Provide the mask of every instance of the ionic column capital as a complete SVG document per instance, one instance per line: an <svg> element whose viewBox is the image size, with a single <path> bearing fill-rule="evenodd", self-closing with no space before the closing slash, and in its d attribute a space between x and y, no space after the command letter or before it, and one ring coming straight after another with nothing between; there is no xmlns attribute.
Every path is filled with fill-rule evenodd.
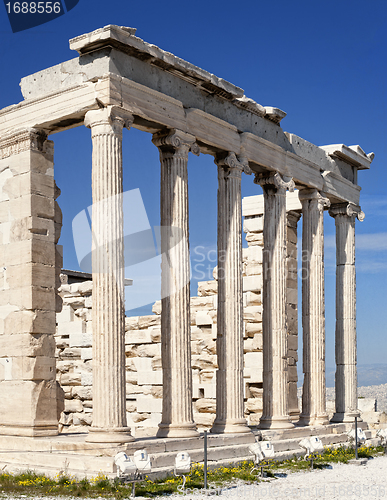
<svg viewBox="0 0 387 500"><path fill-rule="evenodd" d="M325 207L330 207L330 200L321 192L316 189L304 189L299 191L299 199L304 207L304 204L309 202L312 204L321 212L323 211Z"/></svg>
<svg viewBox="0 0 387 500"><path fill-rule="evenodd" d="M114 133L121 134L124 127L130 129L134 119L133 115L128 111L118 106L107 106L107 107L95 110L91 110L86 113L84 121L85 126L92 129L92 134L101 134Z"/></svg>
<svg viewBox="0 0 387 500"><path fill-rule="evenodd" d="M255 183L260 185L264 188L268 188L269 190L273 189L277 191L283 190L285 193L288 189L290 192L294 192L295 184L291 177L281 175L277 172L274 173L264 174L255 174L254 184Z"/></svg>
<svg viewBox="0 0 387 500"><path fill-rule="evenodd" d="M160 153L165 154L171 153L175 155L181 155L186 156L190 151L198 157L200 153L200 149L196 142L195 136L176 129L167 129L153 134L152 142L159 149Z"/></svg>
<svg viewBox="0 0 387 500"><path fill-rule="evenodd" d="M214 160L215 164L219 167L223 167L226 172L225 178L232 177L241 178L242 171L248 175L250 175L252 172L248 164L247 158L243 156L237 157L234 152L230 152L225 154L217 155Z"/></svg>
<svg viewBox="0 0 387 500"><path fill-rule="evenodd" d="M0 160L28 150L32 150L45 152L44 144L47 138L47 134L43 130L32 128L15 130L10 134L3 135L0 139Z"/></svg>
<svg viewBox="0 0 387 500"><path fill-rule="evenodd" d="M335 204L331 206L329 210L329 214L334 218L339 215L343 215L348 217L352 217L354 216L361 222L364 220L365 216L364 212L361 210L360 206L356 205L352 203L341 203L339 204Z"/></svg>

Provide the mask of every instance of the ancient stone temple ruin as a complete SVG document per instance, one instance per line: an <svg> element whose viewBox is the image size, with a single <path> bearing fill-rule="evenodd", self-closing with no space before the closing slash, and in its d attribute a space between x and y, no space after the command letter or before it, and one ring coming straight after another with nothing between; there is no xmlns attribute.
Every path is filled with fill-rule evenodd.
<svg viewBox="0 0 387 500"><path fill-rule="evenodd" d="M213 434L251 435L250 423L265 429L292 429L295 424L305 426L328 425L325 399L324 240L323 216L326 209L335 220L337 257L336 306L336 410L332 422L352 422L357 412L356 345L355 219L364 217L359 205L358 169L368 169L373 158L357 146L338 144L318 147L282 129L280 123L286 114L276 107L264 107L244 95L244 90L138 38L135 29L110 25L70 40L70 48L78 52L78 57L21 79L23 101L0 111L1 261L0 352L0 434L18 436L53 436L68 425L65 414L88 426L87 443L127 443L134 440L126 417L153 401L152 425L159 438L197 438L198 425L210 427ZM190 299L188 244L179 244L171 251L172 230L160 233L163 252L162 277L163 297L154 317L125 319L124 304L122 180L122 128L136 128L153 135L152 142L159 149L161 172L161 226L189 233L187 170L190 153L212 155L218 172L218 254L225 257L218 261L215 293L199 292L199 297ZM92 146L93 237L99 243L93 250L93 284L71 285L59 281L63 261L58 244L62 222L54 176L54 134L79 125L90 128ZM296 393L297 331L297 271L302 271L303 405L298 409ZM264 202L244 201L245 230L250 244L242 264L242 220L241 175L253 174L251 181L262 187ZM207 356L212 356L210 371L197 361L202 353L197 342L199 328L208 330ZM201 421L197 400L212 400L213 418ZM80 373L65 367L66 349L75 348ZM302 262L297 265L297 222L302 224ZM151 387L135 397L126 386L142 384ZM139 354L142 344L153 344L154 357ZM59 373L56 381L56 347ZM125 356L130 349L138 354ZM259 419L248 415L259 412Z"/></svg>

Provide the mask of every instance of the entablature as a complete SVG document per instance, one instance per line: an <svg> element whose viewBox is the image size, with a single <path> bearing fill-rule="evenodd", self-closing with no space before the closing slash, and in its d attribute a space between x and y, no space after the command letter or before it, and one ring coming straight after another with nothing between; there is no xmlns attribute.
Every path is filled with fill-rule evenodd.
<svg viewBox="0 0 387 500"><path fill-rule="evenodd" d="M295 135L283 131L279 124L285 113L275 107L264 107L244 95L242 89L136 37L134 29L110 26L70 40L70 47L80 53L79 57L22 79L21 85L25 101L0 111L0 137L21 126L41 130L48 134L82 125L87 111L107 106L121 106L134 116L133 127L152 133L165 128L177 129L195 136L202 152L215 155L223 151L231 152L246 157L252 170L256 173L276 171L285 176L292 177L299 188L311 187L326 193L334 204L344 200L358 205L360 189L357 185L357 169L368 168L373 158L373 154L366 155L360 147L337 145L318 147Z"/></svg>

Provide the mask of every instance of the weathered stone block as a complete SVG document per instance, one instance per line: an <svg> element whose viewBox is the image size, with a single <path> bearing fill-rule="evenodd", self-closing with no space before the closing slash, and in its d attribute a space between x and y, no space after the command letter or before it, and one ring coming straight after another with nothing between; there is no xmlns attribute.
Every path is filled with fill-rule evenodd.
<svg viewBox="0 0 387 500"><path fill-rule="evenodd" d="M157 327L151 327L149 330L151 337L151 341L154 342L161 342L161 328Z"/></svg>
<svg viewBox="0 0 387 500"><path fill-rule="evenodd" d="M80 333L76 332L70 332L69 335L69 347L80 347L84 348L91 347L92 345L92 333L90 332L85 331ZM74 324L77 323L85 323L83 322L74 322ZM85 328L86 330L86 325Z"/></svg>
<svg viewBox="0 0 387 500"><path fill-rule="evenodd" d="M297 351L298 347L298 336L296 335L289 335L288 338L288 352L291 351Z"/></svg>
<svg viewBox="0 0 387 500"><path fill-rule="evenodd" d="M197 355L193 355L192 358L192 368L195 369L203 369L216 368L217 366L217 360L215 355L211 355L206 353L204 353L199 356Z"/></svg>
<svg viewBox="0 0 387 500"><path fill-rule="evenodd" d="M250 413L248 417L248 425L255 426L260 424L260 419L262 415L262 412L259 411L255 413Z"/></svg>
<svg viewBox="0 0 387 500"><path fill-rule="evenodd" d="M199 374L199 379L200 383L204 384L207 383L211 383L215 381L215 371L213 370L201 370Z"/></svg>
<svg viewBox="0 0 387 500"><path fill-rule="evenodd" d="M199 297L206 296L211 296L217 294L217 281L213 280L209 281L206 281L198 282L198 289L197 293Z"/></svg>
<svg viewBox="0 0 387 500"><path fill-rule="evenodd" d="M86 333L86 322L84 321L79 321L77 318L76 320L69 322L58 322L57 333L59 335L69 335L67 336L74 335L81 335ZM77 337L74 337L74 340L77 340Z"/></svg>
<svg viewBox="0 0 387 500"><path fill-rule="evenodd" d="M202 413L216 413L216 400L212 399L207 399L201 398L203 399L199 399L195 402L194 406L197 412Z"/></svg>
<svg viewBox="0 0 387 500"><path fill-rule="evenodd" d="M262 275L257 275L253 276L247 276L243 277L243 291L245 292L252 291L257 292L261 292L262 284Z"/></svg>
<svg viewBox="0 0 387 500"><path fill-rule="evenodd" d="M297 259L297 253L298 251L296 246L294 245L288 245L286 250L287 258L293 259Z"/></svg>
<svg viewBox="0 0 387 500"><path fill-rule="evenodd" d="M67 360L57 360L56 363L56 368L58 372L63 373L68 372L74 365L73 361Z"/></svg>
<svg viewBox="0 0 387 500"><path fill-rule="evenodd" d="M81 359L84 360L92 360L93 354L93 349L90 347L82 347L81 350Z"/></svg>
<svg viewBox="0 0 387 500"><path fill-rule="evenodd" d="M92 372L82 371L81 374L81 385L84 386L92 386L93 381L93 377Z"/></svg>
<svg viewBox="0 0 387 500"><path fill-rule="evenodd" d="M289 304L297 305L298 303L298 290L296 289L287 288L287 300Z"/></svg>
<svg viewBox="0 0 387 500"><path fill-rule="evenodd" d="M22 354L27 357L44 356L53 357L55 352L55 340L53 335L43 334L18 334L12 335L4 334L0 336L0 357L18 357Z"/></svg>
<svg viewBox="0 0 387 500"><path fill-rule="evenodd" d="M198 355L200 355L203 351L206 346L206 342L202 339L201 340L193 341L191 343L191 354Z"/></svg>
<svg viewBox="0 0 387 500"><path fill-rule="evenodd" d="M125 344L137 344L152 343L151 333L150 330L129 330L125 335Z"/></svg>
<svg viewBox="0 0 387 500"><path fill-rule="evenodd" d="M154 370L158 370L162 368L161 355L158 355L152 358L152 369Z"/></svg>
<svg viewBox="0 0 387 500"><path fill-rule="evenodd" d="M74 413L73 416L73 424L76 425L81 425L90 426L92 423L92 416L90 413L86 414L82 412L83 413Z"/></svg>
<svg viewBox="0 0 387 500"><path fill-rule="evenodd" d="M249 383L249 387L250 397L255 398L262 398L263 396L263 388L258 386L258 384L255 384Z"/></svg>
<svg viewBox="0 0 387 500"><path fill-rule="evenodd" d="M250 383L263 383L263 352L251 352L244 354L244 377L247 378Z"/></svg>
<svg viewBox="0 0 387 500"><path fill-rule="evenodd" d="M65 413L70 413L81 412L83 411L83 407L82 402L78 399L72 399L70 400L66 399L65 402L65 407L64 409Z"/></svg>
<svg viewBox="0 0 387 500"><path fill-rule="evenodd" d="M245 332L247 337L253 337L257 334L261 333L262 331L262 322L256 322L254 323L245 323Z"/></svg>
<svg viewBox="0 0 387 500"><path fill-rule="evenodd" d="M211 309L213 308L216 301L217 297L211 296L204 296L202 297L192 297L190 303L191 301L191 308L198 310L205 309L203 310ZM215 302L214 304L214 300L215 298Z"/></svg>
<svg viewBox="0 0 387 500"><path fill-rule="evenodd" d="M263 248L260 246L251 246L246 249L244 249L246 257L247 262L250 263L255 263L262 264L263 252Z"/></svg>
<svg viewBox="0 0 387 500"><path fill-rule="evenodd" d="M162 408L162 400L158 398L150 397L144 397L139 395L137 398L137 412L140 413L147 413L160 412L161 414Z"/></svg>
<svg viewBox="0 0 387 500"><path fill-rule="evenodd" d="M151 370L153 371L138 371L137 374L138 378L137 378L139 386L144 385L162 385L163 376L162 375L162 371L160 370L155 371Z"/></svg>
<svg viewBox="0 0 387 500"><path fill-rule="evenodd" d="M258 351L263 349L263 342L262 335L260 332L259 334L255 334L253 338L248 338L244 340L244 353Z"/></svg>
<svg viewBox="0 0 387 500"><path fill-rule="evenodd" d="M63 267L63 246L61 245L56 244L55 247L55 266L59 272Z"/></svg>
<svg viewBox="0 0 387 500"><path fill-rule="evenodd" d="M293 365L294 366L288 366L288 381L291 382L296 382L298 381L297 366Z"/></svg>
<svg viewBox="0 0 387 500"><path fill-rule="evenodd" d="M249 246L259 245L262 246L263 244L263 234L261 233L248 233L246 236L246 241L248 242Z"/></svg>
<svg viewBox="0 0 387 500"><path fill-rule="evenodd" d="M262 265L258 263L251 263L247 262L245 266L244 271L246 276L254 276L262 273Z"/></svg>
<svg viewBox="0 0 387 500"><path fill-rule="evenodd" d="M161 344L157 344L151 343L153 344L136 345L131 348L127 349L126 350L126 356L133 357L139 356L142 357L147 357L152 358L156 356L160 356L161 352Z"/></svg>
<svg viewBox="0 0 387 500"><path fill-rule="evenodd" d="M125 320L125 331L134 330L140 329L139 328L139 317L137 316L133 317L126 317Z"/></svg>
<svg viewBox="0 0 387 500"><path fill-rule="evenodd" d="M157 315L160 315L161 313L161 301L157 301L153 304L152 308L152 312Z"/></svg>
<svg viewBox="0 0 387 500"><path fill-rule="evenodd" d="M61 385L64 386L68 385L73 386L77 386L84 385L86 384L82 384L82 377L81 373L68 372L70 373L62 373L59 379Z"/></svg>
<svg viewBox="0 0 387 500"><path fill-rule="evenodd" d="M92 400L92 387L75 386L72 390L72 396L83 400Z"/></svg>
<svg viewBox="0 0 387 500"><path fill-rule="evenodd" d="M288 225L287 228L287 241L295 245L297 245L297 240L298 242L297 235L297 228L292 227Z"/></svg>
<svg viewBox="0 0 387 500"><path fill-rule="evenodd" d="M64 393L65 399L72 399L73 395L73 388L70 386L63 386L62 389Z"/></svg>
<svg viewBox="0 0 387 500"><path fill-rule="evenodd" d="M34 194L28 194L17 198L1 202L0 203L0 222L14 221L34 216L44 219L51 219L53 222L54 214L54 199Z"/></svg>
<svg viewBox="0 0 387 500"><path fill-rule="evenodd" d="M205 413L197 413L195 412L193 416L195 422L198 426L207 427L211 427L214 421L216 416L215 414Z"/></svg>
<svg viewBox="0 0 387 500"><path fill-rule="evenodd" d="M13 220L10 225L10 230L9 243L10 243L33 239L40 240L50 243L55 243L55 226L53 221L49 219L40 218L36 216L31 216Z"/></svg>
<svg viewBox="0 0 387 500"><path fill-rule="evenodd" d="M151 395L154 397L158 398L162 398L163 396L163 386L161 385L159 386L153 386L151 389Z"/></svg>
<svg viewBox="0 0 387 500"><path fill-rule="evenodd" d="M246 233L254 233L263 232L263 217L259 217L247 218L245 216L243 224L243 231Z"/></svg>
<svg viewBox="0 0 387 500"><path fill-rule="evenodd" d="M53 334L55 331L55 311L45 311L37 309L33 311L26 310L10 312L4 319L4 332L10 334L32 333L37 334Z"/></svg>
<svg viewBox="0 0 387 500"><path fill-rule="evenodd" d="M12 435L22 435L27 436L51 434L56 434L58 425L57 414L57 391L55 381L22 381L0 381L1 404L0 409L1 433Z"/></svg>
<svg viewBox="0 0 387 500"><path fill-rule="evenodd" d="M152 326L155 326L160 325L161 320L160 316L154 315L151 315L147 316L143 316L139 317L139 328L142 329L148 328Z"/></svg>
<svg viewBox="0 0 387 500"><path fill-rule="evenodd" d="M209 399L215 399L216 397L216 385L215 381L212 383L193 383L193 398L196 399L204 398Z"/></svg>
<svg viewBox="0 0 387 500"><path fill-rule="evenodd" d="M291 359L292 359L296 361L298 360L298 352L297 350L293 350L288 348L288 358Z"/></svg>
<svg viewBox="0 0 387 500"><path fill-rule="evenodd" d="M26 173L34 172L53 177L54 172L53 169L53 141L45 141L45 151L31 150L26 150L7 158L7 162L13 175L19 175ZM47 148L51 148L50 152Z"/></svg>
<svg viewBox="0 0 387 500"><path fill-rule="evenodd" d="M10 304L22 309L31 309L29 310L39 309L51 311L55 311L55 290L53 289L36 286L23 286L25 287L14 288L0 291L0 305L5 305Z"/></svg>
<svg viewBox="0 0 387 500"><path fill-rule="evenodd" d="M257 293L249 291L250 292L245 292L243 295L244 303L244 307L252 306L257 305L261 305L262 302L261 293Z"/></svg>
<svg viewBox="0 0 387 500"><path fill-rule="evenodd" d="M54 243L48 242L41 239L33 238L33 239L11 243L3 247L3 251L0 255L2 258L1 266L10 266L31 263L29 262L44 264L48 266L55 266L55 247Z"/></svg>
<svg viewBox="0 0 387 500"><path fill-rule="evenodd" d="M10 380L55 380L55 358L45 356L29 357L21 356L19 357L7 358L10 365ZM1 372L0 374L0 381L1 379ZM0 363L1 365L1 358Z"/></svg>
<svg viewBox="0 0 387 500"><path fill-rule="evenodd" d="M204 311L197 311L195 317L195 321L197 326L203 326L212 325L212 317L209 315Z"/></svg>
<svg viewBox="0 0 387 500"><path fill-rule="evenodd" d="M262 412L263 408L263 401L261 397L257 397L257 398L248 398L245 404L245 410L250 413L253 413Z"/></svg>
<svg viewBox="0 0 387 500"><path fill-rule="evenodd" d="M76 358L80 359L81 357L81 348L76 348L72 347L74 348L65 348L61 353L61 357L62 359L69 358Z"/></svg>
<svg viewBox="0 0 387 500"><path fill-rule="evenodd" d="M261 322L262 320L262 307L261 305L257 305L255 306L249 306L244 308L243 311L243 317L244 321L251 322Z"/></svg>

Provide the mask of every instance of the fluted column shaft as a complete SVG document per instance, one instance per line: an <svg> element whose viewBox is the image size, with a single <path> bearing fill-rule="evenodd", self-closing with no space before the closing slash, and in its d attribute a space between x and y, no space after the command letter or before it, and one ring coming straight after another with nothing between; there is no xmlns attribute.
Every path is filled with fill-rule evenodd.
<svg viewBox="0 0 387 500"><path fill-rule="evenodd" d="M300 413L298 401L297 388L298 377L297 372L298 350L298 300L294 301L294 291L298 296L298 279L297 234L297 228L298 222L301 217L301 213L297 211L287 211L287 218L287 302L286 306L287 310L288 353L288 396L289 398L288 403L289 415L292 422L298 421Z"/></svg>
<svg viewBox="0 0 387 500"><path fill-rule="evenodd" d="M189 248L188 187L187 163L189 150L199 155L199 149L195 143L195 137L179 131L172 130L155 134L152 142L159 148L161 167L161 236L162 266L161 283L162 291L161 330L161 348L163 379L163 397L162 418L157 435L161 437L189 437L199 435L193 420L192 401L191 340L190 323L190 271Z"/></svg>
<svg viewBox="0 0 387 500"><path fill-rule="evenodd" d="M357 407L357 349L356 326L356 281L355 258L355 219L363 220L364 216L359 207L352 204L343 203L331 207L329 213L335 219L336 233L336 326L335 347L336 369L335 385L336 389L336 411L331 422L353 422L355 416L360 416Z"/></svg>
<svg viewBox="0 0 387 500"><path fill-rule="evenodd" d="M233 152L223 158L216 158L215 162L218 166L218 297L217 324L217 352L218 368L216 376L216 417L211 432L216 433L239 433L250 432L244 414L243 367L242 265L242 232L241 199L241 174L244 169L249 170L248 166L239 162Z"/></svg>
<svg viewBox="0 0 387 500"><path fill-rule="evenodd" d="M264 242L263 261L263 293L262 297L263 309L263 414L260 421L260 427L265 429L274 428L292 428L294 424L290 421L288 405L288 337L286 321L286 287L287 279L286 256L286 190L294 190L294 182L275 173L271 175L257 176L255 182L261 184L264 194L264 219L263 238Z"/></svg>
<svg viewBox="0 0 387 500"><path fill-rule="evenodd" d="M315 189L305 189L298 192L302 207L303 230L302 235L302 316L303 338L303 366L304 378L302 400L302 411L300 417L300 423L304 425L318 425L328 423L326 408L325 354L325 309L324 286L324 226L323 222L324 206L329 206L330 202Z"/></svg>
<svg viewBox="0 0 387 500"><path fill-rule="evenodd" d="M92 193L93 197L92 220L93 248L92 246L93 300L92 318L93 330L93 422L87 440L94 442L125 442L133 440L126 421L125 345L124 340L125 325L124 320L124 268L122 184L122 130L125 125L131 126L132 117L116 106L102 109L88 112L85 118L85 125L91 128L93 145L92 164Z"/></svg>

